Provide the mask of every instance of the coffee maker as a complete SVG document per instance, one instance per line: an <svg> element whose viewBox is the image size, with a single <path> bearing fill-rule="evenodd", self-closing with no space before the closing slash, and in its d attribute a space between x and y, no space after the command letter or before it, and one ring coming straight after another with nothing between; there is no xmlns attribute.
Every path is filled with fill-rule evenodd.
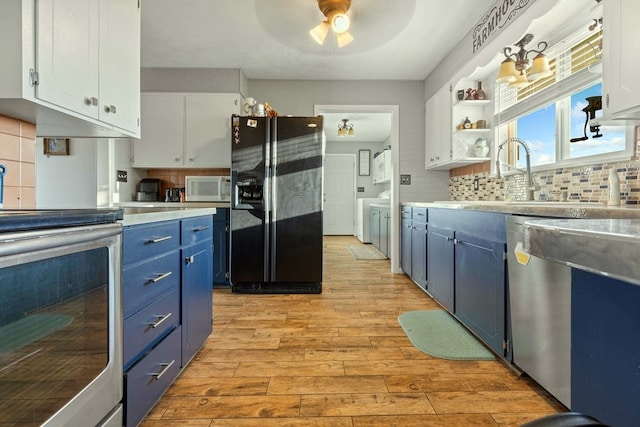
<svg viewBox="0 0 640 427"><path fill-rule="evenodd" d="M147 202L152 201L160 201L160 179L144 178L137 184L136 193L136 201L143 201Z"/></svg>

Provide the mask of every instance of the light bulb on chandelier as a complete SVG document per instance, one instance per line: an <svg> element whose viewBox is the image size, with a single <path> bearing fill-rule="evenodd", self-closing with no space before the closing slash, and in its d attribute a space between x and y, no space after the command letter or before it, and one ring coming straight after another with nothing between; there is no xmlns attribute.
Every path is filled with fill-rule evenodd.
<svg viewBox="0 0 640 427"><path fill-rule="evenodd" d="M348 31L350 24L350 20L347 14L351 4L351 0L318 0L318 5L320 10L326 19L311 30L309 32L311 36L318 44L323 45L326 38L330 28L336 36L337 45L340 48L352 42L354 37Z"/></svg>
<svg viewBox="0 0 640 427"><path fill-rule="evenodd" d="M355 133L353 125L348 123L349 119L342 119L342 123L338 125L337 136L340 137L350 136L353 137L355 136Z"/></svg>

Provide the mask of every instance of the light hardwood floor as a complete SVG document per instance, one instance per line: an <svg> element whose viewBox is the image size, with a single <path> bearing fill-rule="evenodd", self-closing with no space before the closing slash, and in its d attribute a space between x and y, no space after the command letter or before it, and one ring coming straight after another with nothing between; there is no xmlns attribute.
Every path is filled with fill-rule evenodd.
<svg viewBox="0 0 640 427"><path fill-rule="evenodd" d="M531 380L519 377L499 361L451 361L434 358L414 348L398 324L398 315L409 310L435 309L440 307L405 276L391 274L388 260L354 260L347 246L360 243L354 237L325 236L323 290L321 295L256 295L234 294L227 289L214 289L214 331L191 363L142 422L142 427L177 426L400 426L518 426L524 422L566 409Z"/></svg>

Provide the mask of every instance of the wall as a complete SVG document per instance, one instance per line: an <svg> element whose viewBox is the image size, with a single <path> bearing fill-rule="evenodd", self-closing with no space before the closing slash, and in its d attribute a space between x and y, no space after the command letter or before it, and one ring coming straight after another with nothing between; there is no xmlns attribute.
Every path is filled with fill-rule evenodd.
<svg viewBox="0 0 640 427"><path fill-rule="evenodd" d="M36 207L36 200L35 135L36 125L0 115L0 163L6 167L6 173L4 177L4 209L32 209Z"/></svg>
<svg viewBox="0 0 640 427"><path fill-rule="evenodd" d="M69 140L69 155L45 155L43 151L43 138L36 138L36 159L37 171L36 178L37 186L36 190L37 208L42 209L83 208L93 208L100 207L98 200L104 185L108 185L108 178L104 175L99 178L98 171L98 157L104 165L108 164L108 139L91 139L77 138ZM102 174L106 173L106 167L101 165L100 170ZM107 206L102 196L101 198L103 206ZM98 156L99 146L101 155Z"/></svg>

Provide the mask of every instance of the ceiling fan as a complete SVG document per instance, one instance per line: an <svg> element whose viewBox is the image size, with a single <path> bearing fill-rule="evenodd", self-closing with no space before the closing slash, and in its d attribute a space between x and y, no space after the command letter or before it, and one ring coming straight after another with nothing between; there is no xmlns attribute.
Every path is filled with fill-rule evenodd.
<svg viewBox="0 0 640 427"><path fill-rule="evenodd" d="M351 5L351 0L318 0L318 5L320 10L324 15L327 18L309 32L312 37L318 44L323 44L330 29L336 34L337 43L339 48L345 46L353 41L353 37L348 31L350 24L350 20L347 13Z"/></svg>

